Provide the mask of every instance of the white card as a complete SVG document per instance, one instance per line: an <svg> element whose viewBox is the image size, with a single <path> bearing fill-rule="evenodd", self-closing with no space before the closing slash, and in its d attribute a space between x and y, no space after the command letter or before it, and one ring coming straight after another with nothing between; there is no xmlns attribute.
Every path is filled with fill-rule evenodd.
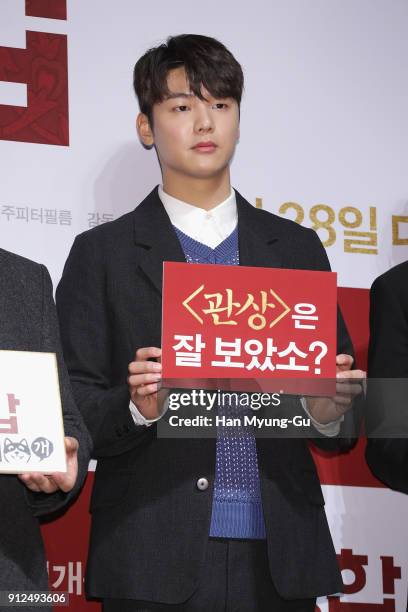
<svg viewBox="0 0 408 612"><path fill-rule="evenodd" d="M37 471L47 473L57 471L66 472L66 462L63 421L56 355L51 353L0 350L0 473L20 473Z"/></svg>

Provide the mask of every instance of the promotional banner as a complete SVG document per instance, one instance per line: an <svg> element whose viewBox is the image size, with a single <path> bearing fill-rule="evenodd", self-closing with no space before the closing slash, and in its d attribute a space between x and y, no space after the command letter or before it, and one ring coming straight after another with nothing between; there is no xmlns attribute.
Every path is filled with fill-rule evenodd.
<svg viewBox="0 0 408 612"><path fill-rule="evenodd" d="M224 3L209 0L198 15L197 4L175 6L161 0L141 6L131 0L114 3L104 0L0 0L0 246L46 265L56 286L75 235L109 222L134 209L162 178L154 149L147 151L139 144L134 126L138 108L132 87L132 73L135 62L147 49L161 43L170 35L192 32L216 37L228 46L242 65L245 76L245 91L240 110L240 139L231 167L232 185L255 206L315 230L324 245L333 270L338 274L339 300L354 345L357 367L366 368L370 287L375 278L393 266L408 259L408 118L408 6L405 0L343 0L300 2L282 0ZM348 591L343 597L318 602L321 612L405 612L407 597L408 542L406 535L407 497L385 488L370 473L364 459L363 441L352 452L334 456L313 452L326 498L326 512ZM70 611L100 610L100 603L85 601L83 582L89 534L89 498L93 480L92 465L88 482L77 503L63 517L44 525L51 588L70 592ZM0 417L10 429L21 410L2 394ZM32 440L25 436L31 456ZM36 437L49 437L41 431Z"/></svg>

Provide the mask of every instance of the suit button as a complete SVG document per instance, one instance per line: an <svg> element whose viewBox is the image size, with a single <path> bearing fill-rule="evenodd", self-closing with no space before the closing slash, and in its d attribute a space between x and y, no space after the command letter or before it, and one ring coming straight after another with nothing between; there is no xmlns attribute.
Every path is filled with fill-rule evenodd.
<svg viewBox="0 0 408 612"><path fill-rule="evenodd" d="M208 488L209 484L207 479L203 477L202 477L198 479L196 485L199 490L202 491L206 490Z"/></svg>

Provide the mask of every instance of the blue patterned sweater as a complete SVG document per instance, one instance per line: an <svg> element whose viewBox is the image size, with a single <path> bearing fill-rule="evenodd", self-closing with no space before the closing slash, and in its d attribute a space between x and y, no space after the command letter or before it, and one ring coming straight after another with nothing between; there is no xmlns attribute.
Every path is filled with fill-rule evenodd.
<svg viewBox="0 0 408 612"><path fill-rule="evenodd" d="M255 436L246 430L244 433L236 428L228 427L218 429L216 448L216 467L210 533L210 537L261 539L266 538L261 498ZM213 249L195 240L174 226L188 263L197 263L231 265L239 265L238 229L236 228L226 239ZM236 404L218 406L218 414L230 417L243 416L248 410Z"/></svg>

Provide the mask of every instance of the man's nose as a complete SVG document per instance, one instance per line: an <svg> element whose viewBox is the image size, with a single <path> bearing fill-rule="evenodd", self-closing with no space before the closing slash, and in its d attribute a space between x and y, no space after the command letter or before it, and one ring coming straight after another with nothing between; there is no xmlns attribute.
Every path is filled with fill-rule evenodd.
<svg viewBox="0 0 408 612"><path fill-rule="evenodd" d="M196 110L195 131L198 133L205 133L213 131L214 127L213 118L211 113L211 109L204 103L198 105L197 112Z"/></svg>

